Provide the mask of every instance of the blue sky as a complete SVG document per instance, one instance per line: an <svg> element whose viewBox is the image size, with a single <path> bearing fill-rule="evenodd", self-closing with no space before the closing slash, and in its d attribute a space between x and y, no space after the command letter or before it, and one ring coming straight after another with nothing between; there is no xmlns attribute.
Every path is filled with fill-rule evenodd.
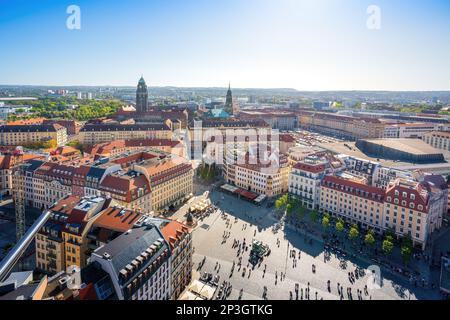
<svg viewBox="0 0 450 320"><path fill-rule="evenodd" d="M142 73L149 84L159 86L226 86L230 80L233 87L272 88L294 88L300 90L450 90L450 1L444 0L215 0L85 0L0 0L0 84L89 85L135 85ZM81 30L66 29L67 8L72 3L81 8ZM369 5L377 5L381 10L381 30L369 30L365 24L369 16L366 11Z"/></svg>

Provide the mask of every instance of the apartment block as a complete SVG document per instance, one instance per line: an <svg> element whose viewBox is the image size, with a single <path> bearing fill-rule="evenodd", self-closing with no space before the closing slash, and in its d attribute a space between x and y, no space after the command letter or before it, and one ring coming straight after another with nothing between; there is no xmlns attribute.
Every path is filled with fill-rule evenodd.
<svg viewBox="0 0 450 320"><path fill-rule="evenodd" d="M81 143L88 145L92 145L120 140L152 139L172 139L172 130L165 124L158 123L160 124L131 124L127 125L123 124L87 124L80 130L79 137Z"/></svg>
<svg viewBox="0 0 450 320"><path fill-rule="evenodd" d="M171 297L171 276L170 249L161 232L156 226L150 224L142 227L131 229L107 244L94 251L91 256L91 263L96 263L100 265L102 270L109 274L118 300L169 300Z"/></svg>
<svg viewBox="0 0 450 320"><path fill-rule="evenodd" d="M448 151L450 151L450 132L444 131L432 131L434 132L429 132L423 135L422 140L431 146L437 149Z"/></svg>
<svg viewBox="0 0 450 320"><path fill-rule="evenodd" d="M0 126L0 145L9 146L17 146L49 141L54 141L59 146L64 146L67 142L67 129L58 124L46 125L8 125Z"/></svg>

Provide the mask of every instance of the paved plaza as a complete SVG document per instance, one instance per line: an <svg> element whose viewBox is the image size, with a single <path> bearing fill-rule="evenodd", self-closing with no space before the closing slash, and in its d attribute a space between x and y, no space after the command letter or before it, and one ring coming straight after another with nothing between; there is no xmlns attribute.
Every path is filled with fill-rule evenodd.
<svg viewBox="0 0 450 320"><path fill-rule="evenodd" d="M220 275L220 282L227 281L231 283L233 289L229 299L238 299L241 289L243 290L243 299L263 299L264 287L267 287L267 299L284 300L290 299L290 291L294 300L297 298L295 289L298 284L298 299L305 299L306 288L310 285L309 300L322 299L340 299L338 292L338 282L343 289L343 296L345 300L349 299L347 291L350 287L353 300L386 300L441 299L437 290L412 287L407 278L382 270L382 284L380 289L371 289L368 267L363 261L344 260L324 251L322 242L314 240L289 228L273 229L277 222L272 218L271 209L259 207L230 195L215 191L211 191L210 198L226 215L222 216L218 211L197 224L193 237L195 250L194 259L194 271L198 268L200 262L206 257L206 262L200 270L194 272L194 278L198 278L203 271ZM238 248L233 248L233 240L244 242L244 238L250 247L253 239L259 240L270 247L272 253L253 269L248 263L250 248L242 254L242 267L238 267ZM348 272L354 272L358 267L365 271L365 276L350 281ZM237 263L232 274L233 262ZM330 279L330 293L327 283ZM368 283L367 293L364 289ZM313 264L316 269L313 274Z"/></svg>

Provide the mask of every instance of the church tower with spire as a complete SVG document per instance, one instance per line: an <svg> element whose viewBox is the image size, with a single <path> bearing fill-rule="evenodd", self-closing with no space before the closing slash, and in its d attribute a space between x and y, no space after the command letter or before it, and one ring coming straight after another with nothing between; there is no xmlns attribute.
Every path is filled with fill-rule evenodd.
<svg viewBox="0 0 450 320"><path fill-rule="evenodd" d="M225 105L225 111L231 114L233 110L233 101L231 87L231 83L229 83L229 87L227 93Z"/></svg>
<svg viewBox="0 0 450 320"><path fill-rule="evenodd" d="M136 95L136 111L140 113L144 113L148 111L148 91L147 86L143 77L144 76L142 76L139 81L137 88Z"/></svg>

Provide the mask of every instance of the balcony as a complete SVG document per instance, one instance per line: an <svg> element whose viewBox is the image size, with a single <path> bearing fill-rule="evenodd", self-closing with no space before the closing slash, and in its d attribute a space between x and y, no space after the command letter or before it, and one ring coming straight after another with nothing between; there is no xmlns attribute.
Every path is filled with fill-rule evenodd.
<svg viewBox="0 0 450 320"><path fill-rule="evenodd" d="M57 257L56 254L52 253L48 253L47 256L48 259L56 260Z"/></svg>

